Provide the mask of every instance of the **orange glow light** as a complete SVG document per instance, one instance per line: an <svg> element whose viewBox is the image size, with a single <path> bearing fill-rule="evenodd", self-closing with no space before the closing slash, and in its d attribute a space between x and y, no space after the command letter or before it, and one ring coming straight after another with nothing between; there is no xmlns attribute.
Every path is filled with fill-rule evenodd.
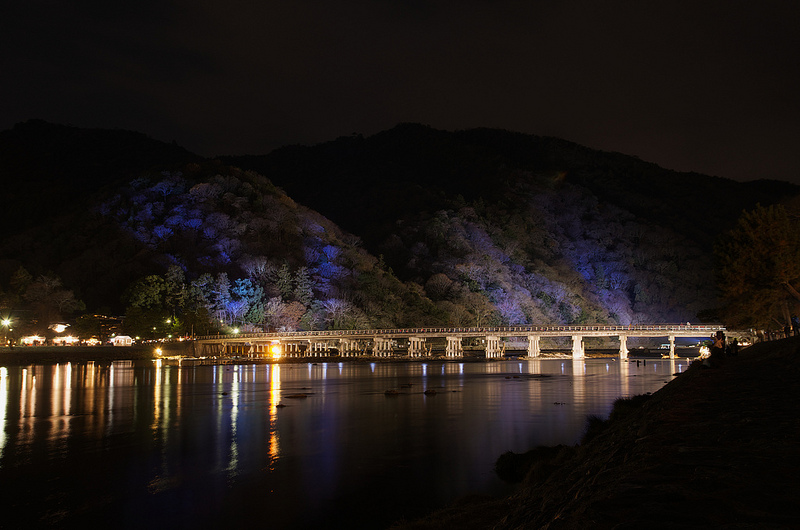
<svg viewBox="0 0 800 530"><path fill-rule="evenodd" d="M270 346L269 350L272 355L273 358L280 358L282 355L282 348L280 344L281 343L274 343Z"/></svg>

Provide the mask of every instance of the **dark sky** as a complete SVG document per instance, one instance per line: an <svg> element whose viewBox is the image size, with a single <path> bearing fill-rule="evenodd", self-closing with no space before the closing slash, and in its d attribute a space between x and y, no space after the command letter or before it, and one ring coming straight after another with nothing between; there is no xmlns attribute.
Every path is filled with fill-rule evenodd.
<svg viewBox="0 0 800 530"><path fill-rule="evenodd" d="M800 182L800 2L793 0L646 1L598 0L460 1L382 0L191 1L23 0L4 7L0 18L0 130L33 117L76 126L133 129L167 142L172 140L201 155L264 153L284 144L316 143L355 133L372 134L401 122L417 122L448 130L487 126L567 139L590 147L635 155L671 169L690 170L742 180L773 178Z"/></svg>

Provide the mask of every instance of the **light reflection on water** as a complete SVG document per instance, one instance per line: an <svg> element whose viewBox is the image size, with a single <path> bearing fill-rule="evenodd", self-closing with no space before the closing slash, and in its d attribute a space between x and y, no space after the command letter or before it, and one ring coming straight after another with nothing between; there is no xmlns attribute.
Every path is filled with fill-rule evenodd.
<svg viewBox="0 0 800 530"><path fill-rule="evenodd" d="M191 525L233 524L269 514L270 528L297 528L351 524L381 528L400 518L413 517L468 493L504 494L510 490L493 475L494 460L505 451L523 452L538 445L573 444L580 438L587 414L606 416L615 398L654 391L687 365L685 360L651 360L640 364L612 359L535 359L497 362L327 363L272 365L204 366L122 362L107 364L89 363L0 368L0 483L17 485L3 502L24 520L32 513L41 514L40 524L102 522L104 526Z"/></svg>

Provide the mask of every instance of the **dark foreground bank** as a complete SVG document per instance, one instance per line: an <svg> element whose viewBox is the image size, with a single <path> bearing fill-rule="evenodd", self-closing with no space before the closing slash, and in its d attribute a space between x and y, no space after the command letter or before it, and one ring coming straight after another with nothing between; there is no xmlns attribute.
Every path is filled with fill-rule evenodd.
<svg viewBox="0 0 800 530"><path fill-rule="evenodd" d="M590 437L580 446L556 451L532 465L518 493L506 499L466 498L419 521L398 523L393 529L544 529L611 528L619 529L700 528L800 528L800 337L754 345L733 358L717 359L710 369L698 362L651 397L632 400L607 422L593 424Z"/></svg>

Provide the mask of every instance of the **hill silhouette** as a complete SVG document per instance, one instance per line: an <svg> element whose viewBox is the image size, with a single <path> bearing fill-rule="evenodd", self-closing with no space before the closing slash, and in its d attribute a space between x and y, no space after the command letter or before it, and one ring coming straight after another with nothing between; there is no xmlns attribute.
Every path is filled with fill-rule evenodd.
<svg viewBox="0 0 800 530"><path fill-rule="evenodd" d="M800 188L790 183L765 179L746 183L694 173L675 172L624 154L593 150L565 140L486 128L447 132L416 124L401 124L371 137L352 136L313 146L288 146L261 156L220 157L223 162L266 175L295 199L329 217L346 229L358 234L371 244L388 235L395 220L408 218L419 212L446 208L459 195L468 203L480 199L489 204L500 202L513 204L521 191L548 189L567 183L583 186L601 199L657 224L669 226L705 244L732 224L744 208L752 208L757 202L772 203L786 196L796 195Z"/></svg>
<svg viewBox="0 0 800 530"><path fill-rule="evenodd" d="M121 130L87 129L49 123L41 120L28 120L0 133L0 168L4 189L0 197L0 221L6 232L13 234L39 223L72 207L83 208L88 198L105 188L112 189L145 171L156 168L160 171L202 159L175 144L169 144L152 139L141 133Z"/></svg>

